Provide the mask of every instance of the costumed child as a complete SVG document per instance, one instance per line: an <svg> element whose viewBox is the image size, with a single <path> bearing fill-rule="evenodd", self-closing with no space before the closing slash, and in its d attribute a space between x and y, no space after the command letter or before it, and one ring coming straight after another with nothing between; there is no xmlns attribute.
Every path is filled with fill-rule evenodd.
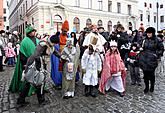
<svg viewBox="0 0 165 113"><path fill-rule="evenodd" d="M14 58L16 56L13 46L12 48L12 44L13 43L9 42L7 47L5 48L5 52L6 56L8 59L8 66L14 66L15 63Z"/></svg>
<svg viewBox="0 0 165 113"><path fill-rule="evenodd" d="M75 87L75 80L78 64L78 62L77 62L79 58L80 52L77 51L76 47L74 47L73 42L73 38L68 38L66 44L66 45L63 50L61 54L61 59L64 65L63 64L62 77L62 97L65 99L73 98L74 97Z"/></svg>
<svg viewBox="0 0 165 113"><path fill-rule="evenodd" d="M138 44L137 43L133 43L131 47L131 49L128 55L128 56L127 60L130 66L130 70L131 80L131 85L135 85L137 83L138 86L141 86L140 82L141 83L140 73L139 72L139 67L137 58L139 53Z"/></svg>
<svg viewBox="0 0 165 113"><path fill-rule="evenodd" d="M96 87L98 84L98 76L102 69L102 65L101 58L98 51L96 49L96 45L97 41L96 40L98 39L91 41L91 44L89 44L88 49L86 49L82 57L81 63L82 67L82 71L84 76L83 77L83 84L85 84L85 96L87 96L91 95L92 97L96 97L97 95L95 89L96 91Z"/></svg>
<svg viewBox="0 0 165 113"><path fill-rule="evenodd" d="M105 90L107 91L111 88L117 91L120 96L123 97L124 95L126 82L125 78L126 80L126 72L124 64L122 60L119 52L117 48L117 43L115 41L111 41L110 44L110 49L105 55L105 59L103 63L103 70L101 76L101 78L99 86L99 91L104 94L105 94Z"/></svg>

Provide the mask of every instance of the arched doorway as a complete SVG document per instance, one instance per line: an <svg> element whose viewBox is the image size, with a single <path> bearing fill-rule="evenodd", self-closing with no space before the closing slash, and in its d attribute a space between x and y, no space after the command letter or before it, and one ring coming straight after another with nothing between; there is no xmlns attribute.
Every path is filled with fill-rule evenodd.
<svg viewBox="0 0 165 113"><path fill-rule="evenodd" d="M73 30L74 32L79 33L80 31L80 21L78 17L75 17L73 21Z"/></svg>
<svg viewBox="0 0 165 113"><path fill-rule="evenodd" d="M108 32L111 32L112 30L112 21L108 21L108 27L107 25L108 29Z"/></svg>
<svg viewBox="0 0 165 113"><path fill-rule="evenodd" d="M102 27L103 25L102 20L98 20L98 25L97 23L98 27Z"/></svg>
<svg viewBox="0 0 165 113"><path fill-rule="evenodd" d="M90 27L92 24L92 22L90 18L89 17L86 21L86 27Z"/></svg>
<svg viewBox="0 0 165 113"><path fill-rule="evenodd" d="M55 31L56 32L61 30L62 24L62 17L60 15L56 14L55 16L54 14L53 21L53 27Z"/></svg>

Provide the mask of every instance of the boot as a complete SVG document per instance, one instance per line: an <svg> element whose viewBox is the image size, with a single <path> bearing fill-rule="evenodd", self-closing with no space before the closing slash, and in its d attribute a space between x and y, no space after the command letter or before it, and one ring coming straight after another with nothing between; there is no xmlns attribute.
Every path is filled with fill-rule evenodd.
<svg viewBox="0 0 165 113"><path fill-rule="evenodd" d="M89 85L85 85L85 95L87 98L90 94L90 86Z"/></svg>
<svg viewBox="0 0 165 113"><path fill-rule="evenodd" d="M149 89L149 80L144 79L145 87L144 92L145 94L148 93Z"/></svg>
<svg viewBox="0 0 165 113"><path fill-rule="evenodd" d="M90 86L90 95L93 97L97 97L96 91L95 90L95 86Z"/></svg>
<svg viewBox="0 0 165 113"><path fill-rule="evenodd" d="M150 92L154 92L154 82L151 81L151 83Z"/></svg>
<svg viewBox="0 0 165 113"><path fill-rule="evenodd" d="M25 103L25 98L20 97L17 99L17 103L18 107L22 107L28 105L30 103L26 102Z"/></svg>

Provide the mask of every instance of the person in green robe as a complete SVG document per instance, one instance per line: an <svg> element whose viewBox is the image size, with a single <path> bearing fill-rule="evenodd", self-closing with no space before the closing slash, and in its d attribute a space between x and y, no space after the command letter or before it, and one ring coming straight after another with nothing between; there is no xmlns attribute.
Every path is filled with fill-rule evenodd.
<svg viewBox="0 0 165 113"><path fill-rule="evenodd" d="M20 51L18 57L18 58L15 69L14 74L11 81L9 88L9 91L13 93L20 92L24 86L25 84L26 83L21 81L22 75L22 73L25 68L26 63L28 58L34 53L36 46L39 42L39 41L35 36L36 31L33 27L29 26L25 29L26 35L26 36L22 41L20 45ZM36 90L32 85L29 91L28 96L30 96L35 93L35 89Z"/></svg>

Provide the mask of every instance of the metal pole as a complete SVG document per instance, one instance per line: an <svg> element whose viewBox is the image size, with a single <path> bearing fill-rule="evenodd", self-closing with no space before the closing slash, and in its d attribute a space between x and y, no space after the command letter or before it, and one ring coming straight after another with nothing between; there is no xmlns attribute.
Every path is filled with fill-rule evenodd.
<svg viewBox="0 0 165 113"><path fill-rule="evenodd" d="M159 18L158 12L159 4L158 1L156 5L157 7L157 32L158 30L158 25L159 20L158 16Z"/></svg>

